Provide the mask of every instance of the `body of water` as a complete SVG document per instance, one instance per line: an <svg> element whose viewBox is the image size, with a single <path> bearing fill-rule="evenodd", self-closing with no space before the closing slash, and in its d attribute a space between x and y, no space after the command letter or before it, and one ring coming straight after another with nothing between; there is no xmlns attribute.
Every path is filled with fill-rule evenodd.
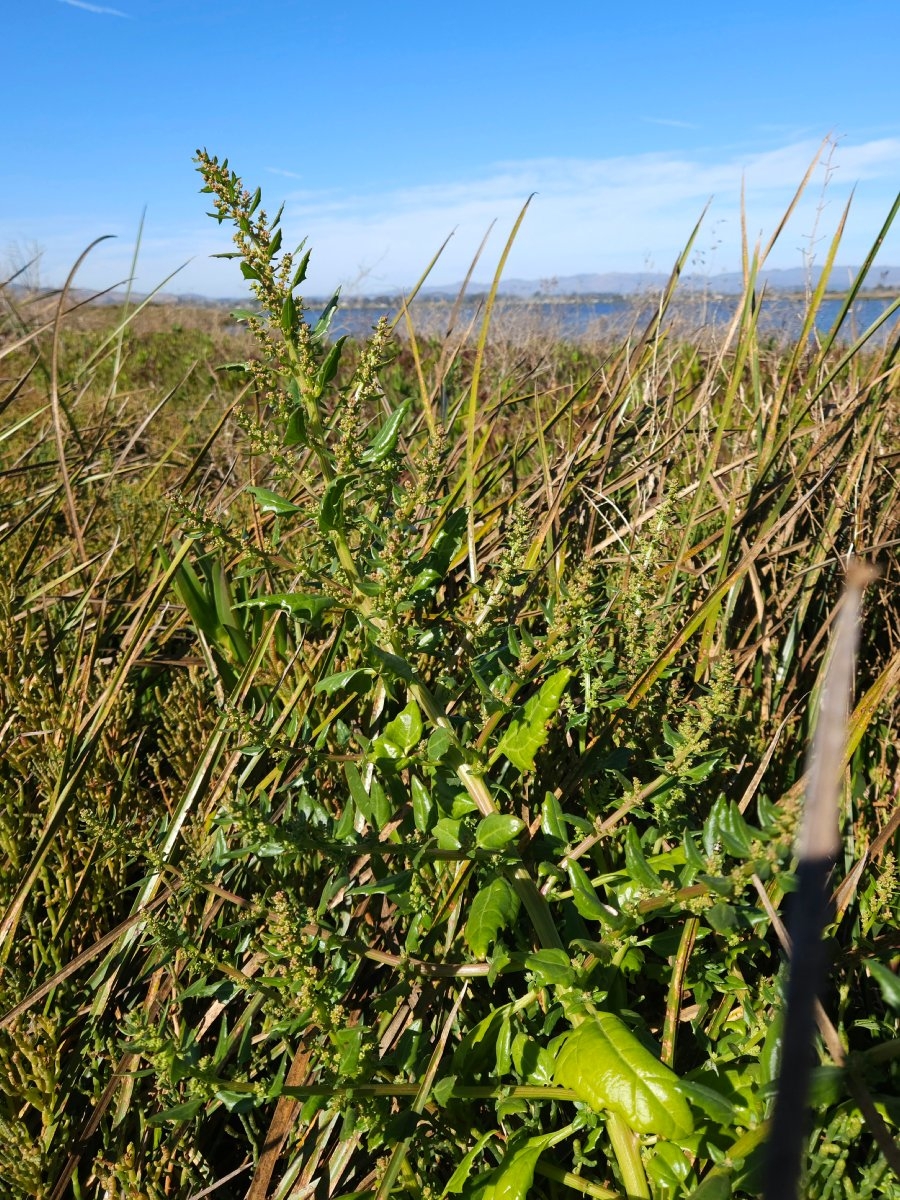
<svg viewBox="0 0 900 1200"><path fill-rule="evenodd" d="M497 334L521 338L534 334L587 343L624 335L634 326L641 329L652 317L656 300L645 297L579 297L568 299L498 299L491 324ZM739 297L712 297L688 296L674 300L665 319L686 337L722 330L734 317ZM762 334L784 341L795 340L802 328L806 306L804 297L771 296L764 299L758 325ZM365 336L382 315L395 316L397 302L351 301L337 311L330 335ZM856 299L841 326L840 341L852 342L882 318L897 301L882 297ZM444 299L416 299L410 307L417 336L445 336L449 327L454 304ZM839 298L824 299L817 313L815 327L820 336L828 332L838 317L844 301ZM460 331L474 320L476 330L481 322L478 300L465 301L456 317L455 328ZM873 343L880 344L900 333L900 311L892 312L873 336ZM402 319L397 327L402 337L406 325Z"/></svg>

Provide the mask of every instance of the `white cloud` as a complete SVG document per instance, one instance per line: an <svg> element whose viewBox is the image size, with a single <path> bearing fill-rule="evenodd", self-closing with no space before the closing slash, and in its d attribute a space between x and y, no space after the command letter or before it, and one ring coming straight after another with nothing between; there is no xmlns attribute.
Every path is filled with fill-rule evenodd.
<svg viewBox="0 0 900 1200"><path fill-rule="evenodd" d="M115 16L116 17L129 19L131 15L117 9L109 7L89 3L84 0L59 0L59 2L94 14Z"/></svg>
<svg viewBox="0 0 900 1200"><path fill-rule="evenodd" d="M748 233L752 241L767 237L778 224L818 147L817 142L801 141L768 151L724 157L654 153L603 159L552 159L499 163L477 176L358 195L303 190L288 194L285 221L299 235L309 235L316 263L333 278L354 279L363 267L380 264L365 280L366 288L411 282L451 230L458 231L433 274L435 283L460 279L486 228L497 218L492 240L494 260L526 197L537 192L511 254L507 275L534 278L609 270L669 269L708 200L713 202L696 246L707 269L734 270L740 263L740 200L742 181L746 184ZM861 261L881 225L892 200L900 157L900 138L885 138L856 145L840 143L831 157L829 171L821 162L769 262L772 266L800 266L802 251L811 249L809 239L832 231L853 184L859 184L839 261ZM478 275L489 276L492 262L488 259ZM900 260L900 244L887 247Z"/></svg>
<svg viewBox="0 0 900 1200"><path fill-rule="evenodd" d="M489 281L509 230L527 197L536 191L507 265L506 276L534 279L606 271L669 270L707 202L713 198L688 268L715 273L740 267L741 181L746 180L748 237L765 241L778 225L819 144L800 140L762 152L657 153L596 159L544 159L498 163L477 173L417 185L354 193L268 184L265 200L270 213L285 199L285 244L296 244L305 236L313 250L308 294L325 294L339 282L367 292L413 283L449 233L455 233L431 277L433 283L451 284L461 280L487 228L497 221L475 279ZM839 144L833 151L828 170L820 163L799 206L767 262L772 267L800 266L813 248L820 263L854 185L856 192L837 263L857 266L867 254L886 217L899 184L900 137ZM184 220L169 212L157 231L151 197L136 286L147 291L187 259L193 260L166 289L235 297L244 290L235 262L207 257L231 248L229 232L204 219L187 195ZM48 283L61 280L82 249L98 232L117 232L122 240L99 246L79 273L80 285L102 287L128 274L134 223L107 215L88 226L71 216L35 230L27 221L5 222L0 237L37 239L45 248L41 271ZM881 264L900 264L900 228L889 235L878 258Z"/></svg>

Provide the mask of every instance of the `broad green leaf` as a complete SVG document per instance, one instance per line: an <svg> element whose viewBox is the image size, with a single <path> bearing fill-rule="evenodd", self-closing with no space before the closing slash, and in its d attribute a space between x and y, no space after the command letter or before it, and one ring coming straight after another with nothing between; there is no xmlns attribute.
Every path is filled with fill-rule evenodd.
<svg viewBox="0 0 900 1200"><path fill-rule="evenodd" d="M721 900L714 905L704 910L703 915L713 930L721 934L729 933L738 926L738 914L732 906Z"/></svg>
<svg viewBox="0 0 900 1200"><path fill-rule="evenodd" d="M318 520L319 529L325 533L343 528L343 493L349 481L347 476L338 476L329 483L322 500Z"/></svg>
<svg viewBox="0 0 900 1200"><path fill-rule="evenodd" d="M269 489L257 486L248 486L245 490L255 497L262 512L269 512L279 515L289 515L303 511L301 507L296 505Z"/></svg>
<svg viewBox="0 0 900 1200"><path fill-rule="evenodd" d="M542 1136L531 1138L523 1145L509 1153L492 1174L492 1179L485 1196L485 1200L525 1200L532 1186L535 1168L540 1155L559 1136L554 1132Z"/></svg>
<svg viewBox="0 0 900 1200"><path fill-rule="evenodd" d="M492 813L481 820L476 831L476 845L482 849L495 850L502 849L515 839L525 827L524 822L519 818L509 814Z"/></svg>
<svg viewBox="0 0 900 1200"><path fill-rule="evenodd" d="M423 725L420 712L415 700L410 699L404 709L392 720L385 727L383 733L384 738L399 746L404 754L408 754L420 741L423 731Z"/></svg>
<svg viewBox="0 0 900 1200"><path fill-rule="evenodd" d="M305 414L302 409L298 408L293 411L288 421L282 445L289 448L297 445L305 445L307 440L306 423Z"/></svg>
<svg viewBox="0 0 900 1200"><path fill-rule="evenodd" d="M432 832L439 849L447 851L455 851L461 849L460 829L461 821L447 817L443 817L436 822Z"/></svg>
<svg viewBox="0 0 900 1200"><path fill-rule="evenodd" d="M643 1045L616 1015L608 1013L599 1013L574 1029L564 1040L557 1054L555 1076L557 1083L574 1091L595 1112L610 1110L620 1115L634 1131L674 1140L693 1132L693 1119L688 1104L679 1088L679 1078Z"/></svg>
<svg viewBox="0 0 900 1200"><path fill-rule="evenodd" d="M570 986L574 981L575 973L567 953L563 949L549 948L539 950L527 956L524 966L534 975L537 986L555 985Z"/></svg>
<svg viewBox="0 0 900 1200"><path fill-rule="evenodd" d="M505 757L523 773L533 769L535 756L547 739L547 724L557 714L563 692L571 676L571 671L562 669L549 678L535 695L525 704L521 718L513 720L498 744L497 752Z"/></svg>
<svg viewBox="0 0 900 1200"><path fill-rule="evenodd" d="M511 886L502 876L498 876L476 894L472 902L465 928L465 940L476 957L484 958L502 930L514 921L519 907L519 899Z"/></svg>
<svg viewBox="0 0 900 1200"><path fill-rule="evenodd" d="M528 1083L543 1086L553 1085L554 1061L552 1054L535 1040L520 1031L512 1041L511 1052L512 1063L520 1077Z"/></svg>

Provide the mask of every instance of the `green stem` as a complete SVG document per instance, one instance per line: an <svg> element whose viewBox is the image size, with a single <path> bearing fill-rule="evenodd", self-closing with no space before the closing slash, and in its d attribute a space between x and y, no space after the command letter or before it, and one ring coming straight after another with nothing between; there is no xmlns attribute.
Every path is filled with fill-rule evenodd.
<svg viewBox="0 0 900 1200"><path fill-rule="evenodd" d="M651 1194L641 1158L639 1141L637 1135L618 1114L610 1114L606 1127L619 1168L625 1192L629 1198L640 1198L640 1200L651 1200Z"/></svg>

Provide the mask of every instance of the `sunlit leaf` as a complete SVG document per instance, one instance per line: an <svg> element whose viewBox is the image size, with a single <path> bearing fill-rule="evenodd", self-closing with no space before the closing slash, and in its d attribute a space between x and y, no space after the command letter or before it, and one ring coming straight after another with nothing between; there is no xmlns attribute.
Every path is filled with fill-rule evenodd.
<svg viewBox="0 0 900 1200"><path fill-rule="evenodd" d="M610 1110L619 1114L631 1128L641 1133L653 1133L668 1139L676 1139L693 1131L693 1120L690 1109L679 1087L678 1077L643 1045L616 1015L609 1013L599 1013L574 1029L564 1040L557 1054L555 1076L557 1083L574 1091L595 1113Z"/></svg>

